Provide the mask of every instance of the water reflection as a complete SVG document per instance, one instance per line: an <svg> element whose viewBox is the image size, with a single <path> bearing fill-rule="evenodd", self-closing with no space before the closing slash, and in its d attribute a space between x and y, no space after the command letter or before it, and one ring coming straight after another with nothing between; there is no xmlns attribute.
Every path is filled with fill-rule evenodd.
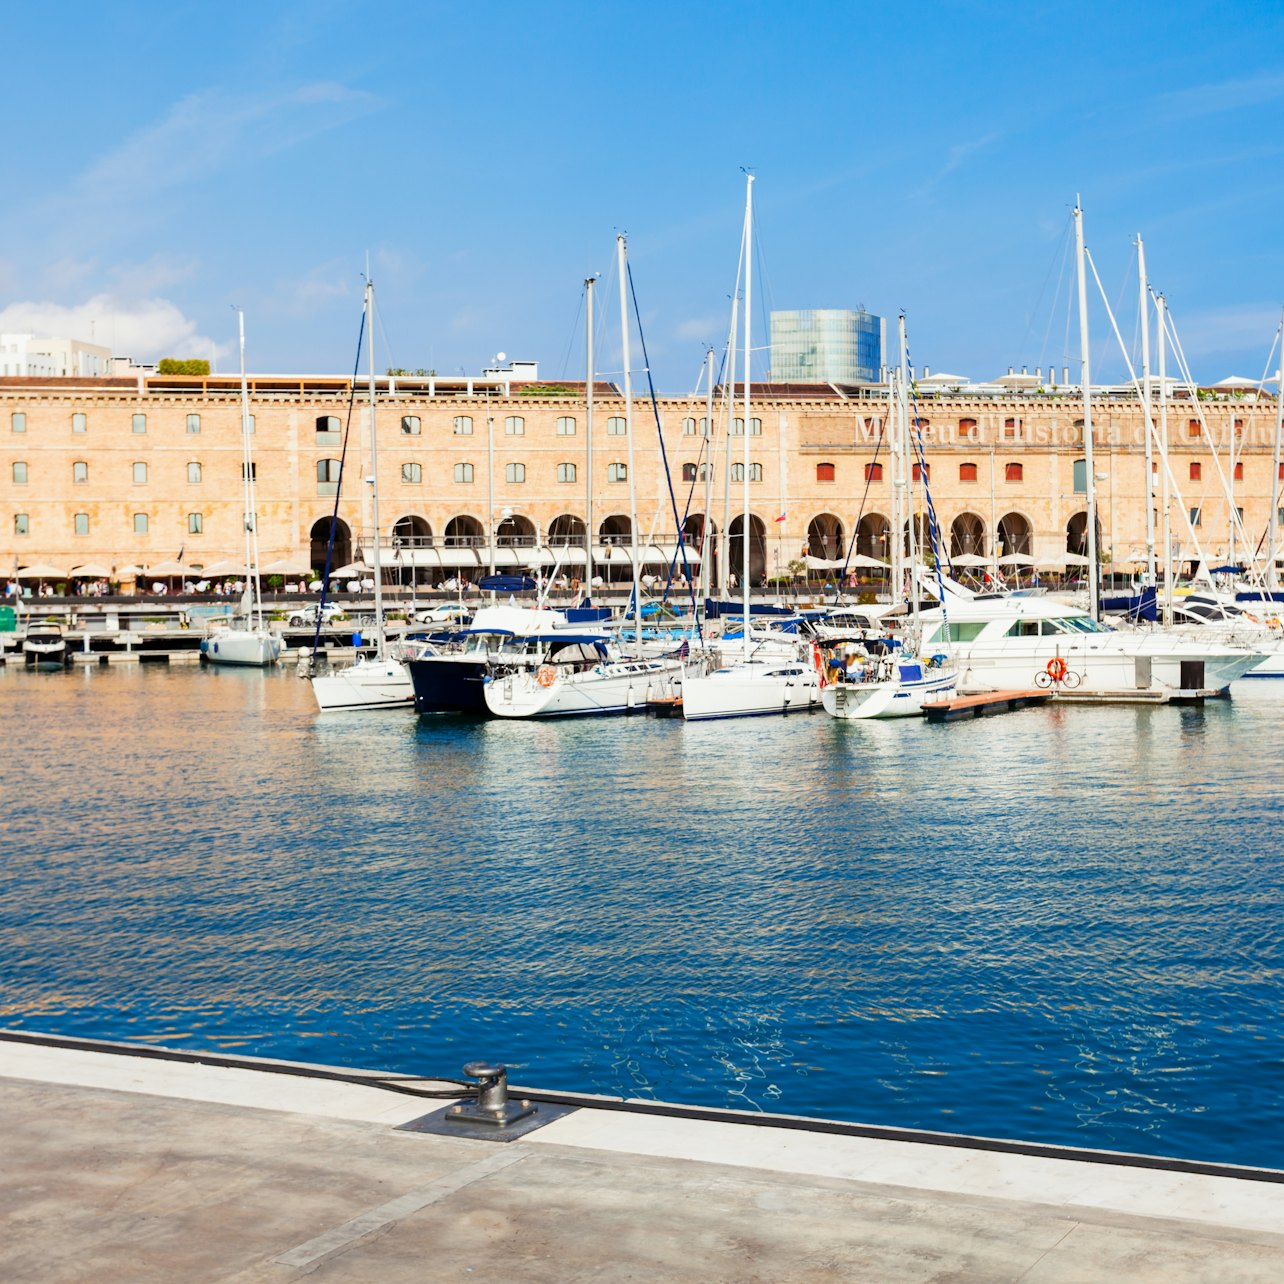
<svg viewBox="0 0 1284 1284"><path fill-rule="evenodd" d="M40 731L12 755L5 783L7 859L0 922L5 1022L103 1037L150 1039L416 1071L451 1071L471 1056L503 1057L527 1083L1277 1164L1282 1126L1278 818L1273 755L1284 685L1249 686L1235 702L1198 709L1050 709L952 726L837 723L819 716L691 726L640 719L533 724L388 715L318 718L307 686L288 673L146 669L0 675L2 695Z"/></svg>

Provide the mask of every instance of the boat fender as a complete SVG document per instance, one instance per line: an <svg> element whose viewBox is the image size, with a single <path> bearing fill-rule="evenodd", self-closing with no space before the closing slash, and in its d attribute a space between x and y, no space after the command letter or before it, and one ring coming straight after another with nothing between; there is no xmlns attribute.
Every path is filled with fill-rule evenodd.
<svg viewBox="0 0 1284 1284"><path fill-rule="evenodd" d="M556 671L552 666L546 665L541 665L537 671L537 681L539 685L544 688L548 688L552 686L556 680Z"/></svg>

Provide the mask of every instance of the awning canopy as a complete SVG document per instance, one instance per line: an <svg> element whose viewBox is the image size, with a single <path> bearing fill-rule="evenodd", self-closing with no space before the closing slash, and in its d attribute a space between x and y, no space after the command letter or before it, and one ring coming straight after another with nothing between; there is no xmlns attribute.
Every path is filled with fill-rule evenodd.
<svg viewBox="0 0 1284 1284"><path fill-rule="evenodd" d="M1000 566L1012 567L1035 566L1035 559L1031 556L1026 554L1014 553L1003 556L997 560Z"/></svg>
<svg viewBox="0 0 1284 1284"><path fill-rule="evenodd" d="M146 568L145 574L149 577L159 577L164 578L185 576L193 573L193 568L189 565L181 562L176 559L168 559Z"/></svg>
<svg viewBox="0 0 1284 1284"><path fill-rule="evenodd" d="M49 564L41 564L37 563L18 569L17 578L22 579L66 579L70 577L66 570Z"/></svg>
<svg viewBox="0 0 1284 1284"><path fill-rule="evenodd" d="M200 575L205 578L226 576L230 575L243 576L248 573L247 568L244 564L228 559L224 559L200 568Z"/></svg>
<svg viewBox="0 0 1284 1284"><path fill-rule="evenodd" d="M88 563L72 568L70 575L71 579L84 578L98 578L107 579L112 576L112 570L100 564Z"/></svg>
<svg viewBox="0 0 1284 1284"><path fill-rule="evenodd" d="M953 566L968 568L982 567L990 565L990 559L978 554L970 553L963 553L948 559Z"/></svg>

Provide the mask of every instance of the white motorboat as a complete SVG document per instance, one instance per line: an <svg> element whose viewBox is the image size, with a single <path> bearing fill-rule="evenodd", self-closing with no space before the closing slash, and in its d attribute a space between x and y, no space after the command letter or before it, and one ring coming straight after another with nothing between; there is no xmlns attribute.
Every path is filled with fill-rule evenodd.
<svg viewBox="0 0 1284 1284"><path fill-rule="evenodd" d="M1228 594L1202 591L1177 597L1173 602L1174 633L1194 640L1243 647L1263 653L1265 658L1244 676L1248 678L1284 678L1284 636L1278 604L1269 601L1255 602L1237 602Z"/></svg>
<svg viewBox="0 0 1284 1284"><path fill-rule="evenodd" d="M793 660L769 656L741 661L698 676L687 675L682 682L683 716L688 721L766 715L815 710L820 704L820 677L815 664L800 651Z"/></svg>
<svg viewBox="0 0 1284 1284"><path fill-rule="evenodd" d="M925 649L948 653L958 666L960 691L966 693L1053 685L1062 689L1122 694L1142 690L1224 690L1263 661L1264 652L1160 630L1116 632L1076 606L1050 597L976 597L947 580L945 606L922 612Z"/></svg>
<svg viewBox="0 0 1284 1284"><path fill-rule="evenodd" d="M268 632L265 628L226 627L218 629L202 640L199 648L202 661L217 665L263 667L274 665L280 655L282 645L281 638Z"/></svg>
<svg viewBox="0 0 1284 1284"><path fill-rule="evenodd" d="M63 667L67 657L67 640L60 625L53 622L29 624L22 642L22 650L25 664L32 666Z"/></svg>
<svg viewBox="0 0 1284 1284"><path fill-rule="evenodd" d="M958 686L958 672L952 665L931 658L909 657L894 654L847 665L846 675L826 684L821 691L822 706L831 717L846 720L919 716L925 703L948 698Z"/></svg>

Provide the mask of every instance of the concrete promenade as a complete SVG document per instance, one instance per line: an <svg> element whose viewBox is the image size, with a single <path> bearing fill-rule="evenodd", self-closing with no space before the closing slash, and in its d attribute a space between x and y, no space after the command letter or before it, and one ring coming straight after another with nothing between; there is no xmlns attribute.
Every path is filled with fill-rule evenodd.
<svg viewBox="0 0 1284 1284"><path fill-rule="evenodd" d="M1275 1182L939 1145L584 1108L509 1144L394 1130L442 1105L359 1084L0 1040L0 1280L16 1282L329 1281L908 1281L1276 1281L1284 1279L1284 1185Z"/></svg>

